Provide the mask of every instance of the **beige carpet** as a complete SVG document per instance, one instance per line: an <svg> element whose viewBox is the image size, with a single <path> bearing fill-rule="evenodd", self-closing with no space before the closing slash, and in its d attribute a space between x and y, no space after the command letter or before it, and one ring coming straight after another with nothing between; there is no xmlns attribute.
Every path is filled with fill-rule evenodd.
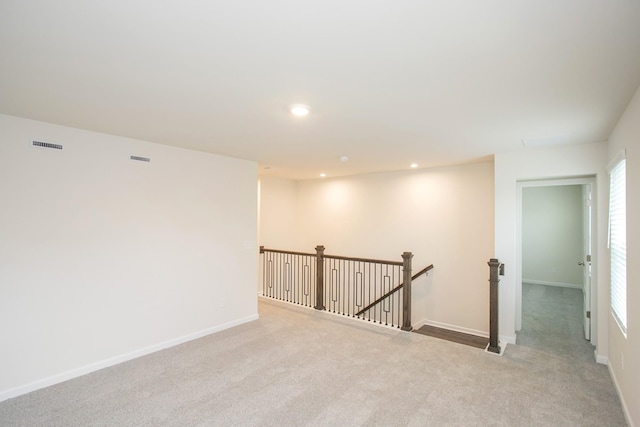
<svg viewBox="0 0 640 427"><path fill-rule="evenodd" d="M583 295L580 289L550 286L537 284L523 283L522 290L522 329L518 334L517 344L524 347L543 350L561 357L568 357L587 362L594 361L594 347L585 339L582 319Z"/></svg>
<svg viewBox="0 0 640 427"><path fill-rule="evenodd" d="M625 426L623 414L606 367L536 348L510 345L502 357L474 348L417 334L382 328L321 312L274 302L260 301L260 320L26 395L0 403L0 426L285 426L301 425L318 426L484 426L488 425L521 426Z"/></svg>

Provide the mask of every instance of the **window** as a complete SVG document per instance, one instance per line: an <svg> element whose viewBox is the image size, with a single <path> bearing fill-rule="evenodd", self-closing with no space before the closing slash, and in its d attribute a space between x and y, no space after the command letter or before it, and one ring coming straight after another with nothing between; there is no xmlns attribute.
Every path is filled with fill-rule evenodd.
<svg viewBox="0 0 640 427"><path fill-rule="evenodd" d="M609 215L609 243L611 267L611 307L613 315L626 336L627 325L626 246L626 162L624 152L613 161L610 170L610 192Z"/></svg>

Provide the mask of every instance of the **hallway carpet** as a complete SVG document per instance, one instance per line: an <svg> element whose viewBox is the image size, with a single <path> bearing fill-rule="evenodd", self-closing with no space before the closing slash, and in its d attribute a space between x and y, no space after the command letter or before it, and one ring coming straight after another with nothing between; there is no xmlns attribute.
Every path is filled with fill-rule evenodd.
<svg viewBox="0 0 640 427"><path fill-rule="evenodd" d="M388 329L305 308L261 300L259 320L0 403L0 425L7 426L488 426L624 426L625 422L620 405L606 367L538 348L510 345L502 357L471 347L417 334Z"/></svg>
<svg viewBox="0 0 640 427"><path fill-rule="evenodd" d="M537 284L523 283L522 288L522 328L518 335L517 344L524 347L543 350L548 353L563 357L589 362L594 361L594 348L585 338L582 320L583 295L581 289L550 286Z"/></svg>

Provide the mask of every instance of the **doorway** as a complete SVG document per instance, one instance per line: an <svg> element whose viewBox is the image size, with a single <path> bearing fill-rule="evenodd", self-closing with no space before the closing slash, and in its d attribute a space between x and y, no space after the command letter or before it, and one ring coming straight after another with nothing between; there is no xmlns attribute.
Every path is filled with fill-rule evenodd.
<svg viewBox="0 0 640 427"><path fill-rule="evenodd" d="M595 177L575 178L518 182L518 208L516 286L516 329L518 333L518 341L548 341L548 345L568 344L562 334L570 330L573 337L578 335L587 343L595 343L595 313L595 287L592 263L595 231L595 192ZM554 333L557 343L552 344Z"/></svg>

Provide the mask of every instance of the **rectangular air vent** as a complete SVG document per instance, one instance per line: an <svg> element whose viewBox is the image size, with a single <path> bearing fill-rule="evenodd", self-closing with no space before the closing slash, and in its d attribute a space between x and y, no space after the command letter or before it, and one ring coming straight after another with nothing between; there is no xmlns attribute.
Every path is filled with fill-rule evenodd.
<svg viewBox="0 0 640 427"><path fill-rule="evenodd" d="M130 158L132 160L147 162L150 162L150 158L146 157L137 156L131 155Z"/></svg>
<svg viewBox="0 0 640 427"><path fill-rule="evenodd" d="M59 144L56 144L44 142L40 141L32 140L32 146L35 146L44 148L62 150L63 146Z"/></svg>

